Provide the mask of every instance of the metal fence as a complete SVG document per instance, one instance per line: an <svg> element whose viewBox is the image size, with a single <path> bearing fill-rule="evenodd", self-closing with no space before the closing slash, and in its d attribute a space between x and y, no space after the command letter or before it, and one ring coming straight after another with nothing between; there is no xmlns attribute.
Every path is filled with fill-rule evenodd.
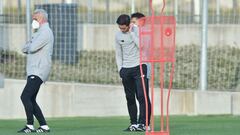
<svg viewBox="0 0 240 135"><path fill-rule="evenodd" d="M53 66L50 78L51 81L70 82L96 83L103 84L120 84L120 79L118 74L115 60L114 43L114 35L118 28L115 23L117 17L123 13L130 14L137 11L142 12L146 15L150 15L148 0L48 0L18 0L14 1L0 0L0 70L6 78L25 79L25 56L20 52L20 48L27 40L26 2L29 1L32 12L36 7L51 8L49 15L51 19L50 23L55 35L55 52L60 49L53 59ZM208 1L208 35L209 39L208 44L208 68L207 72L208 86L208 90L226 90L235 91L240 89L236 87L240 84L240 40L237 33L240 33L239 17L240 11L239 7L240 0L231 0L227 1L221 0ZM201 0L167 0L165 11L166 15L174 15L177 20L177 30L176 41L177 45L176 56L176 66L173 84L173 88L178 89L199 89L200 77L201 32L202 10ZM161 0L155 0L153 4L156 10L155 14L159 14L162 5ZM76 9L74 12L58 9L68 5L74 5ZM56 18L53 14L59 11L64 12L65 16L63 15L61 19ZM75 18L78 23L73 23L71 19L67 18L67 14ZM74 34L67 36L58 35L65 32ZM71 60L73 54L74 60ZM156 84L160 83L156 80ZM67 22L67 25L62 22ZM72 47L66 50L70 46Z"/></svg>
<svg viewBox="0 0 240 135"><path fill-rule="evenodd" d="M123 0L120 2L116 0L36 0L32 1L30 0L32 9L34 9L34 5L45 4L70 4L74 3L78 5L78 15L77 13L79 23L85 23L108 24L114 24L116 19L119 14L123 13L127 13L129 14L135 11L139 11L147 15L150 15L149 2L148 0ZM166 9L165 13L168 15L174 15L177 19L177 23L182 24L201 24L201 0L167 0L166 3ZM221 0L213 0L208 2L209 4L209 23L212 24L220 23L221 24L238 24L240 15L239 14L239 6L240 0L231 0L227 1ZM0 0L0 6L1 10L0 11L1 22L10 23L26 23L26 0L14 0L16 1ZM155 9L155 14L159 14L162 4L162 0L155 0L153 4Z"/></svg>

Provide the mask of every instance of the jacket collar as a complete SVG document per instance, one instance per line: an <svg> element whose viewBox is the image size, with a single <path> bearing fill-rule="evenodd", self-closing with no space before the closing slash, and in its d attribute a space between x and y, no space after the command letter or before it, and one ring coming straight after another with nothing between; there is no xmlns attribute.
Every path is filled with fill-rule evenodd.
<svg viewBox="0 0 240 135"><path fill-rule="evenodd" d="M45 27L49 27L49 23L47 22L43 24L42 24L40 28L39 29L40 32L41 30L47 28Z"/></svg>

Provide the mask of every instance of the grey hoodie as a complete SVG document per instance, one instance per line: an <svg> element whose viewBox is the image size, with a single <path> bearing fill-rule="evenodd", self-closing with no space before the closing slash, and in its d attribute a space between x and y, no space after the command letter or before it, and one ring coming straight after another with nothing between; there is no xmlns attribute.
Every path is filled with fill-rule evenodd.
<svg viewBox="0 0 240 135"><path fill-rule="evenodd" d="M44 23L38 30L38 31L33 34L31 40L29 41L23 46L22 51L23 53L27 54L27 64L26 68L27 72L27 76L31 75L35 75L41 78L42 81L44 82L48 80L48 78L51 68L52 62L51 58L52 56L54 39L52 30L50 28L48 23Z"/></svg>
<svg viewBox="0 0 240 135"><path fill-rule="evenodd" d="M138 29L137 27L133 27L132 31L127 33L124 33L120 31L117 32L115 38L115 42L116 42L115 46L116 50L116 60L118 68L118 70L119 72L122 67L127 68L129 68L138 66L140 64L139 61L140 56L139 55L139 42Z"/></svg>

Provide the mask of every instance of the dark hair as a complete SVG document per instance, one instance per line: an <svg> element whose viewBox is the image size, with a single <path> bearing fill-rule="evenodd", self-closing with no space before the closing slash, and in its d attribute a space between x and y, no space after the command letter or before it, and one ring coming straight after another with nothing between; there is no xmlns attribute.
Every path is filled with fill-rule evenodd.
<svg viewBox="0 0 240 135"><path fill-rule="evenodd" d="M125 14L123 14L119 16L116 22L118 25L125 25L129 26L130 24L130 16Z"/></svg>
<svg viewBox="0 0 240 135"><path fill-rule="evenodd" d="M137 12L132 14L131 13L131 18L135 18L139 19L143 17L145 17L145 15L139 12Z"/></svg>

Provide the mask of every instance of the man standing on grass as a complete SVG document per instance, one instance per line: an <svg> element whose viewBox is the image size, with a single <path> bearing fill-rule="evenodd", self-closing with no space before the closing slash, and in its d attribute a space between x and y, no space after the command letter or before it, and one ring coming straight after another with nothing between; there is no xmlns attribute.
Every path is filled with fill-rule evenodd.
<svg viewBox="0 0 240 135"><path fill-rule="evenodd" d="M42 83L47 81L51 68L51 59L53 50L53 46L54 40L53 33L49 26L48 19L48 15L46 11L42 9L36 9L32 17L33 21L32 22L32 27L35 32L34 34L33 32L32 38L24 45L22 50L27 56L27 66L26 64L27 72L27 84L26 84L21 96L21 99L24 106L27 118L27 122L26 126L22 129L17 132L20 133L43 132L50 132L50 130L48 126L41 110L36 101L36 98L39 90ZM38 121L40 126L39 128L35 130L33 124L34 126L34 115Z"/></svg>
<svg viewBox="0 0 240 135"><path fill-rule="evenodd" d="M148 93L149 93L148 86L148 80L146 75L147 73L147 68L146 64L142 64L143 72L144 76L141 76L140 71L140 64L139 43L138 30L136 26L130 25L130 16L125 14L121 14L118 18L116 22L117 23L120 30L116 34L115 40L116 42L115 49L116 47L116 59L119 73L124 87L127 103L128 110L130 118L130 126L126 129L123 131L145 131L146 129L145 122L146 124L146 108L145 103L144 90L142 84L142 77L144 77L144 79L146 86L146 92L147 94L149 118L150 118L151 110L151 105ZM137 118L138 111L136 103L136 97L139 103L139 118Z"/></svg>
<svg viewBox="0 0 240 135"><path fill-rule="evenodd" d="M140 26L144 24L140 24L143 22L139 22L139 19L143 18L144 16L145 18L145 15L139 12L138 12L131 14L131 23L135 25L135 27L139 27ZM151 65L148 63L146 63L147 67L147 75L148 83L150 78L151 72Z"/></svg>

